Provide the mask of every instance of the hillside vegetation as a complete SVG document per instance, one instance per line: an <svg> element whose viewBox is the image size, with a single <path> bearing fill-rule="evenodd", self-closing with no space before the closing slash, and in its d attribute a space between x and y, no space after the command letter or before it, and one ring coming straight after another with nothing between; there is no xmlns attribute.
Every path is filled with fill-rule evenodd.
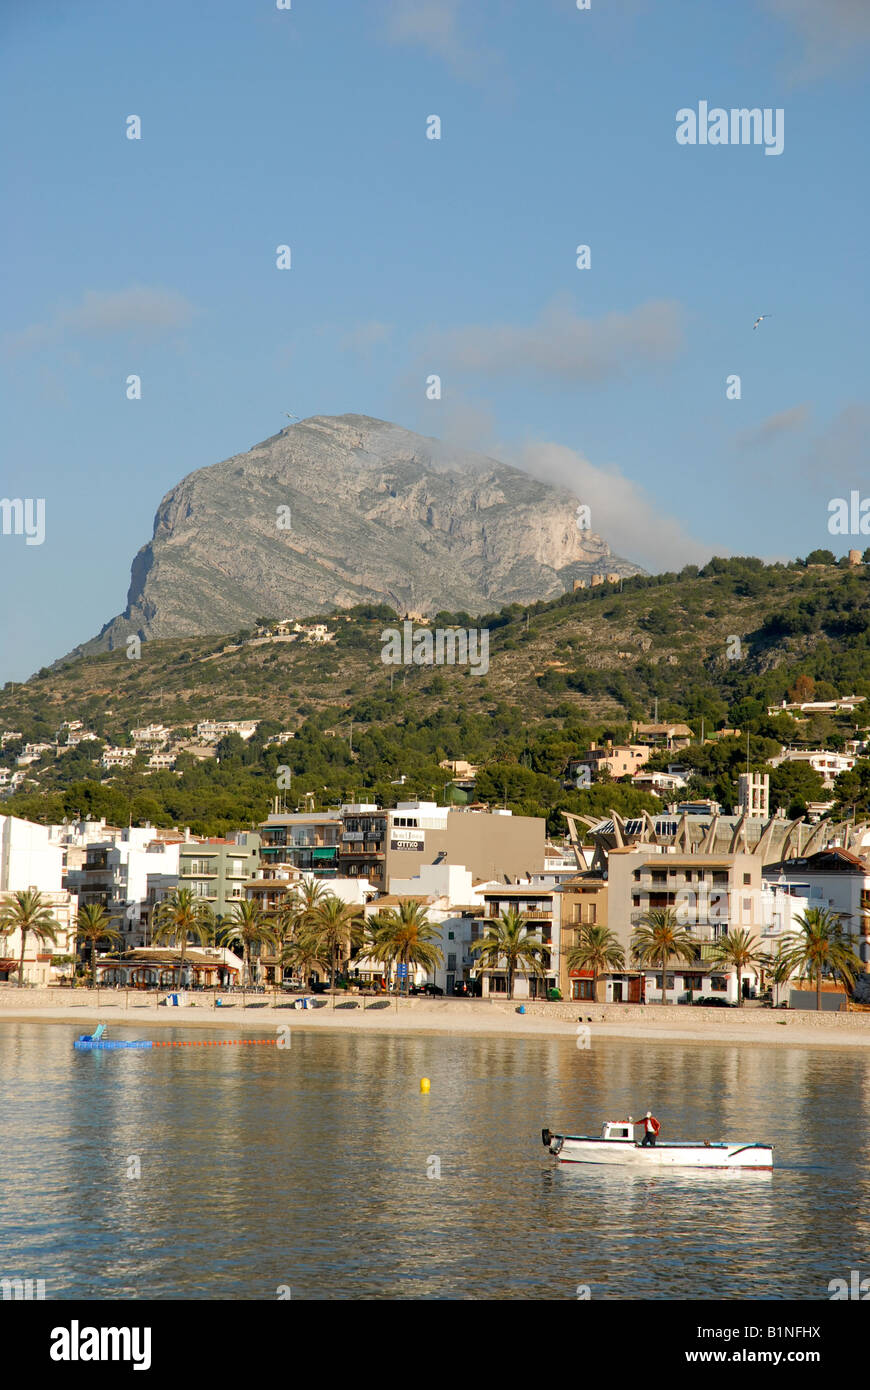
<svg viewBox="0 0 870 1390"><path fill-rule="evenodd" d="M627 739L631 719L650 720L657 700L660 720L687 722L699 738L723 727L740 729L743 737L694 747L680 759L696 768L691 793L714 795L730 809L747 756L759 768L786 742L840 746L865 715L801 721L765 712L795 691L815 700L870 692L870 566L849 569L822 551L805 561L769 566L752 558L716 559L706 566L584 590L526 607L516 604L476 621L464 613L439 613L431 625L489 629L489 672L483 676L466 667L383 665L381 632L401 622L389 607L367 605L321 619L337 635L325 646L257 639L254 632L142 643L141 658L129 660L123 650L77 659L0 690L0 726L32 742L52 738L64 719L79 719L103 741L128 744L130 728L153 721L189 728L205 718L262 720L255 740L225 739L217 761L198 762L183 753L174 772L147 772L140 764L106 779L99 770L99 745L90 743L57 757L49 755L27 772L39 782L3 802L3 810L45 821L87 812L120 823L145 820L215 833L262 819L278 789L278 768L291 769L291 791L282 793L291 809L309 792L318 806L366 794L388 805L413 794L442 800L449 774L437 766L444 758L464 758L481 766L475 796L525 813L547 815L552 830L564 830L560 810L657 809L660 801L624 783L598 784L582 792L562 788L564 764L595 739ZM794 765L775 774L774 798L792 812L822 794L815 773ZM865 804L862 764L837 791L844 804ZM294 731L294 739L266 748L264 740L281 730ZM20 744L10 742L2 757L12 767Z"/></svg>

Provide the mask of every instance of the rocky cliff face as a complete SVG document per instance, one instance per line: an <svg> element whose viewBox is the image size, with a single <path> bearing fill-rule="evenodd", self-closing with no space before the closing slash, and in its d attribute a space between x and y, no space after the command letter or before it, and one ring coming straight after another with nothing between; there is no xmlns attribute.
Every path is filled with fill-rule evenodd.
<svg viewBox="0 0 870 1390"><path fill-rule="evenodd" d="M242 454L187 475L160 503L151 540L133 560L127 609L79 652L112 649L134 632L145 638L232 632L260 617L299 618L365 602L385 602L400 611L432 614L442 608L480 614L510 602L553 597L571 587L571 579L605 569L630 575L640 568L613 556L604 539L576 527L576 498L493 459L462 451L367 416L307 418Z"/></svg>

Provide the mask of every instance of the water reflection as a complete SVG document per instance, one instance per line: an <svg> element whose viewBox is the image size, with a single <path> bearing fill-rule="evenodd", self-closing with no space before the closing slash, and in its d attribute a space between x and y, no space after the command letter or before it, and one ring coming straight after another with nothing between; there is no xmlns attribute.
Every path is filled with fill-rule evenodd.
<svg viewBox="0 0 870 1390"><path fill-rule="evenodd" d="M587 1284L594 1298L826 1298L828 1280L870 1266L867 1174L863 1151L870 1104L870 1058L847 1050L594 1040L591 1050L578 1050L572 1040L293 1033L291 1048L162 1049L157 1052L73 1054L73 1029L24 1022L0 1026L5 1126L0 1161L0 1274L46 1278L50 1298L274 1298L279 1284L290 1284L294 1298L575 1298L577 1285ZM632 1173L600 1167L556 1167L540 1143L540 1128L596 1133L601 1122L650 1108L660 1117L668 1138L763 1140L775 1144L775 1172ZM141 1179L127 1177L131 1155L141 1162ZM418 1093L422 1074L433 1079L430 1096ZM202 1037L179 1028L159 1036Z"/></svg>

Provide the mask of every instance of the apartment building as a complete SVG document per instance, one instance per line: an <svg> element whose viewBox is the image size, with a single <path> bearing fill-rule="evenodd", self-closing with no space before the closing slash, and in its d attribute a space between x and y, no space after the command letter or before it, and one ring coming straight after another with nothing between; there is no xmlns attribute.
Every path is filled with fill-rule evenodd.
<svg viewBox="0 0 870 1390"><path fill-rule="evenodd" d="M338 876L339 870L338 864L342 822L341 811L334 809L329 811L300 813L272 812L260 827L262 865L285 864L300 872L311 873L320 878L330 879Z"/></svg>
<svg viewBox="0 0 870 1390"><path fill-rule="evenodd" d="M828 910L838 915L845 931L850 935L855 952L870 971L870 858L848 851L841 847L831 846L810 855L767 866L764 871L764 881L772 888L776 887L805 900L806 906Z"/></svg>
<svg viewBox="0 0 870 1390"><path fill-rule="evenodd" d="M407 878L419 873L422 865L443 862L465 866L479 879L511 880L543 869L546 855L545 819L513 816L510 811L437 806L434 802L408 801L388 810L367 804L350 804L343 807L339 863L341 872L349 877L363 875L381 891L389 891L393 878Z"/></svg>
<svg viewBox="0 0 870 1390"><path fill-rule="evenodd" d="M45 904L50 908L56 932L56 941L40 943L32 933L25 938L24 983L46 985L59 978L65 971L65 967L52 965L52 958L74 953L76 900L63 885L62 849L52 841L50 828L11 816L0 816L0 901L8 894L30 889L40 892ZM20 930L0 937L0 981L16 980L22 943Z"/></svg>
<svg viewBox="0 0 870 1390"><path fill-rule="evenodd" d="M479 924L482 936L489 925L497 922L503 913L513 908L525 918L528 931L541 939L547 949L543 959L544 975L540 977L530 972L519 972L514 979L514 994L517 999L547 998L549 990L559 988L561 941L561 920L562 898L558 888L525 884L482 888L484 908ZM479 960L475 971L481 977L483 997L507 994L508 982L506 968L480 967Z"/></svg>
<svg viewBox="0 0 870 1390"><path fill-rule="evenodd" d="M608 927L608 883L606 877L596 874L576 874L564 881L559 888L561 904L560 912L561 941L559 987L564 999L592 1001L594 980L593 970L586 968L568 969L568 954L579 942L583 927L593 926ZM640 995L639 981L634 981L634 999L628 976L605 974L599 976L596 997L599 1002L638 1002Z"/></svg>
<svg viewBox="0 0 870 1390"><path fill-rule="evenodd" d="M725 854L698 852L681 855L673 846L634 847L611 850L608 859L608 922L630 959L632 934L651 911L669 909L698 943L697 960L691 964L677 963L664 984L661 973L646 970L643 995L647 1002L660 1001L663 987L669 1002L688 1002L699 995L720 996L730 1002L736 1002L736 974L716 961L713 950L714 943L732 928L740 928L759 938L762 930L762 865L759 856L744 852ZM747 971L744 976L748 989L758 988L759 971Z"/></svg>
<svg viewBox="0 0 870 1390"><path fill-rule="evenodd" d="M65 885L77 895L80 905L96 904L104 907L110 915L112 928L121 933L125 948L144 945L153 907L178 882L180 849L186 843L180 832L158 833L152 826L113 829L104 827L100 838L87 841L83 846L67 845Z"/></svg>
<svg viewBox="0 0 870 1390"><path fill-rule="evenodd" d="M263 862L282 862L324 878L366 878L380 892L392 891L392 878L406 879L419 873L423 865L441 863L463 865L479 879L510 879L543 869L545 860L545 821L541 818L515 817L508 811L471 810L437 805L433 802L408 801L388 810L369 803L349 803L336 810L314 813L272 813L260 827Z"/></svg>
<svg viewBox="0 0 870 1390"><path fill-rule="evenodd" d="M187 842L179 848L178 888L187 888L197 897L207 902L216 918L221 919L231 915L234 904L245 899L247 883L258 866L261 838L258 833L237 831L224 838L217 837Z"/></svg>

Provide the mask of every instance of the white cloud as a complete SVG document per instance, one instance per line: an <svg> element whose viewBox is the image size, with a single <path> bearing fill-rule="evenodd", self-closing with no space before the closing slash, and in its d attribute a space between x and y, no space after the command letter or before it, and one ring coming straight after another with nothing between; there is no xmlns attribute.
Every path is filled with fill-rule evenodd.
<svg viewBox="0 0 870 1390"><path fill-rule="evenodd" d="M541 442L528 444L510 461L538 479L565 488L591 508L591 530L602 536L617 555L630 560L653 572L678 570L686 564L703 564L714 554L714 547L695 540L685 529L680 521L663 513L641 487L626 477L615 466L597 467L580 453L563 445ZM717 540L715 554L727 553Z"/></svg>
<svg viewBox="0 0 870 1390"><path fill-rule="evenodd" d="M625 313L609 313L597 319L582 317L575 312L566 298L558 297L545 307L536 322L527 325L497 324L474 325L429 335L425 351L432 362L444 362L456 369L496 376L509 376L539 373L564 380L584 380L595 382L619 375L628 367L639 362L654 364L671 361L683 347L683 313L680 305L670 300L651 301Z"/></svg>
<svg viewBox="0 0 870 1390"><path fill-rule="evenodd" d="M369 354L373 348L385 342L392 336L393 326L376 320L369 320L355 326L341 337L340 342L340 348L365 356Z"/></svg>
<svg viewBox="0 0 870 1390"><path fill-rule="evenodd" d="M804 461L805 472L815 481L846 490L852 487L866 487L867 473L867 438L870 433L870 408L864 403L852 402L842 408L815 439Z"/></svg>
<svg viewBox="0 0 870 1390"><path fill-rule="evenodd" d="M810 417L810 407L805 402L769 417L757 426L741 434L737 442L743 448L763 447L773 442L782 435L802 428Z"/></svg>
<svg viewBox="0 0 870 1390"><path fill-rule="evenodd" d="M5 346L8 353L27 352L70 337L82 336L104 338L122 334L138 337L156 336L185 327L195 313L193 306L184 296L174 291L147 287L132 287L125 290L112 292L86 291L77 304L59 307L47 322L31 325L17 333L6 335Z"/></svg>
<svg viewBox="0 0 870 1390"><path fill-rule="evenodd" d="M390 0L384 28L385 37L392 43L417 45L445 62L456 77L477 82L485 80L501 65L501 58L492 49L470 43L465 33L467 14L464 9L464 0Z"/></svg>
<svg viewBox="0 0 870 1390"><path fill-rule="evenodd" d="M791 26L799 39L800 57L791 75L801 81L824 76L844 63L865 58L870 50L870 3L866 0L764 0L765 8Z"/></svg>

